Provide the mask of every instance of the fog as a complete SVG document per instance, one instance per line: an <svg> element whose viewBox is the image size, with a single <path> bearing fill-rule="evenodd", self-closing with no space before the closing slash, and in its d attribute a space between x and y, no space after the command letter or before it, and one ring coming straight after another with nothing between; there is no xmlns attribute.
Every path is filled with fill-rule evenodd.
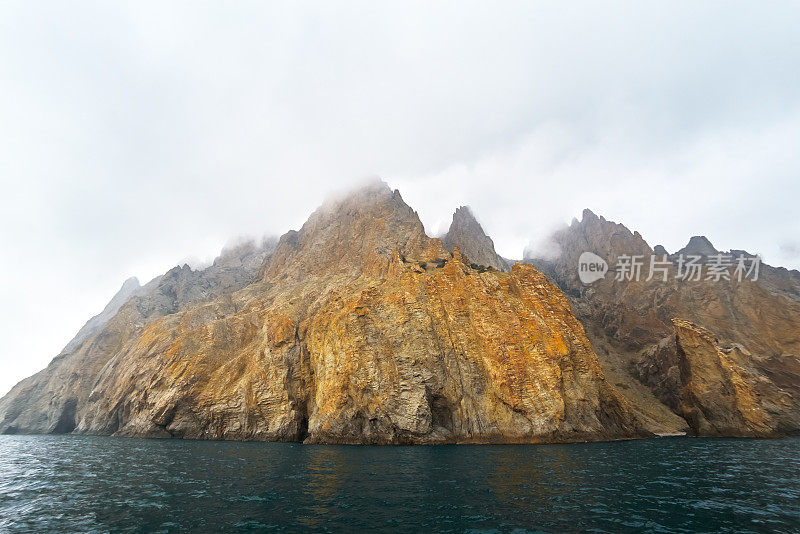
<svg viewBox="0 0 800 534"><path fill-rule="evenodd" d="M794 2L654 2L584 3L518 2L387 3L135 2L4 2L0 16L0 251L1 326L0 393L47 364L92 314L97 314L129 275L145 281L179 263L203 264L241 237L279 234L299 226L326 195L377 175L400 191L432 235L445 229L456 206L469 204L504 257L520 258L524 249L587 208L641 232L647 241L675 252L694 234L706 234L718 249L739 248L761 253L769 264L800 268L800 219L797 215L800 124L800 37L795 27L800 9Z"/></svg>

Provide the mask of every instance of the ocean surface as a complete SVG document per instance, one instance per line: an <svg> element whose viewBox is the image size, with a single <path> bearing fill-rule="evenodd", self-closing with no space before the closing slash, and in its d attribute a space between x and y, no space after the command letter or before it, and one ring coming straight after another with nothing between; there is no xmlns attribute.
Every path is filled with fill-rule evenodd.
<svg viewBox="0 0 800 534"><path fill-rule="evenodd" d="M715 531L800 532L800 438L769 440L672 438L625 442L534 446L450 446L376 447L157 440L68 436L0 436L0 532L203 532L286 531L355 532L372 530L410 532L644 531L653 532Z"/></svg>

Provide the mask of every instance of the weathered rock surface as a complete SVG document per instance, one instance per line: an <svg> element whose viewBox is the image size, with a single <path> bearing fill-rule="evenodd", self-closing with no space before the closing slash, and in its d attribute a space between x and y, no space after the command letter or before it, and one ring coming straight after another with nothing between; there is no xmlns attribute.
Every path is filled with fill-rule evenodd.
<svg viewBox="0 0 800 534"><path fill-rule="evenodd" d="M131 297L119 307L117 312L93 333L72 341L45 369L15 385L9 393L0 400L0 433L64 433L73 431L78 423L78 412L84 408L103 367L128 344L140 335L145 325L156 319L173 313L177 310L208 299L224 297L253 281L259 266L274 247L274 242L266 241L260 245L246 243L232 250L227 250L209 267L201 271L194 271L186 265L173 269L137 290L130 291ZM105 309L116 307L124 297L124 292L119 292Z"/></svg>
<svg viewBox="0 0 800 534"><path fill-rule="evenodd" d="M586 210L582 219L552 236L560 256L515 264L510 272L469 210L460 208L444 241L427 237L417 215L397 193L378 181L346 197L324 203L298 231L290 231L277 242L247 243L226 251L206 270L176 267L141 289L131 280L46 369L19 383L0 402L0 432L111 434L133 436L385 444L389 443L540 442L634 438L660 433L767 437L800 431L800 273L763 265L759 280L676 281L674 263L648 281L646 266L639 280L613 281L613 272L591 285L581 284L577 271L578 255L589 250L608 260L612 270L620 254L649 256L654 253L642 236ZM709 256L718 252L707 239L696 237L679 253Z"/></svg>
<svg viewBox="0 0 800 534"><path fill-rule="evenodd" d="M285 234L249 284L224 284L222 280L239 280L238 269L198 273L180 267L166 274L153 294L132 299L96 334L79 345L74 352L57 357L47 369L17 385L0 403L0 432L60 432L223 439L296 440L324 443L538 442L630 438L648 435L628 403L605 378L594 351L560 290L530 265L516 265L510 273L471 268L456 246L451 256L438 239L427 238L415 212L382 183L375 183L344 199L328 203L315 212L299 231Z"/></svg>
<svg viewBox="0 0 800 534"><path fill-rule="evenodd" d="M650 255L654 253L639 234L585 210L582 219L552 236L562 253L557 259L528 259L568 294L574 313L583 324L609 380L624 394L651 431L668 433L688 430L703 435L770 435L797 432L800 428L800 306L790 295L800 288L785 271L762 264L759 280L675 281L676 264L669 264L666 283L659 271L647 282ZM583 251L595 252L608 262L611 272L603 279L586 286L578 279L578 258ZM639 280L614 281L614 269L620 255L642 255L647 259ZM706 238L694 237L678 254L717 255L717 251ZM678 419L663 413L666 405Z"/></svg>
<svg viewBox="0 0 800 534"><path fill-rule="evenodd" d="M723 348L716 337L707 330L689 321L674 319L675 333L658 344L645 351L637 366L641 379L651 387L658 397L686 420L695 434L706 435L771 437L798 427L800 412L785 409L792 406L797 407L788 391L784 391L771 380L758 359L739 344ZM800 379L796 366L784 370Z"/></svg>
<svg viewBox="0 0 800 534"><path fill-rule="evenodd" d="M486 235L482 227L475 218L468 206L461 206L455 212L447 234L442 239L443 246L451 253L456 246L473 263L479 266L490 267L502 271L509 271L509 264L495 252L493 240Z"/></svg>

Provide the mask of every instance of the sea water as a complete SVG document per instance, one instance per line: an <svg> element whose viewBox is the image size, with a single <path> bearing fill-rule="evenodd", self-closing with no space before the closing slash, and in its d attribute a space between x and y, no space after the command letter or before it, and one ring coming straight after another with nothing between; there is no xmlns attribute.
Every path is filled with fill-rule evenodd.
<svg viewBox="0 0 800 534"><path fill-rule="evenodd" d="M0 532L183 532L308 531L331 532L388 531L410 532L643 531L653 532L715 531L800 532L800 438L773 440L675 438L605 443L515 446L327 446L291 444L128 439L70 436L0 436Z"/></svg>

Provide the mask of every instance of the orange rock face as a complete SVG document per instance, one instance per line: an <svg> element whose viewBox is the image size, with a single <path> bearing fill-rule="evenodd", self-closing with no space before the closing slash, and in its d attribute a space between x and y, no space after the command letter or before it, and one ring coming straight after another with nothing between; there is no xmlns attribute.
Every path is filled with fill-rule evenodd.
<svg viewBox="0 0 800 534"><path fill-rule="evenodd" d="M0 431L37 432L69 431L104 434L224 439L297 440L320 443L542 442L628 438L648 435L624 398L606 380L594 351L562 292L531 266L518 264L509 273L472 268L456 247L450 255L438 240L427 237L415 212L383 184L375 184L349 197L322 206L299 231L286 234L250 284L217 297L193 303L177 311L148 318L140 314L141 301L130 300L100 333L16 388L0 402Z"/></svg>

